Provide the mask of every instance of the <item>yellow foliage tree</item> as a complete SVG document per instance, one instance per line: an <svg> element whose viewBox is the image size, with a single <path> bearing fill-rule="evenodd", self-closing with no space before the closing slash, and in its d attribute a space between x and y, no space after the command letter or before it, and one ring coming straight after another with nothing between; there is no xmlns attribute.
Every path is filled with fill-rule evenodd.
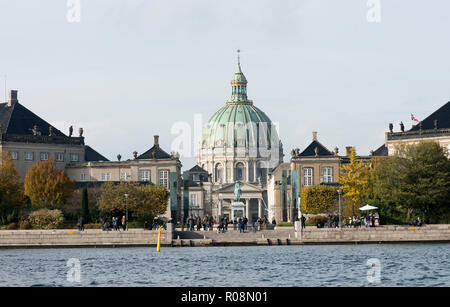
<svg viewBox="0 0 450 307"><path fill-rule="evenodd" d="M13 162L9 153L4 151L1 156L0 173L0 217L3 222L6 222L6 217L10 214L15 210L19 209L24 203L23 193L21 179L15 168L14 162Z"/></svg>
<svg viewBox="0 0 450 307"><path fill-rule="evenodd" d="M344 212L349 215L351 209L353 215L353 209L359 209L362 205L362 201L368 193L369 183L369 176L370 164L366 163L362 160L358 160L355 149L353 146L348 156L351 163L345 164L341 167L341 174L339 177L338 181L342 186L344 197L352 207L348 208L344 208Z"/></svg>
<svg viewBox="0 0 450 307"><path fill-rule="evenodd" d="M74 183L69 178L63 170L58 170L54 158L50 158L49 160L34 164L27 172L25 180L25 195L29 197L32 205L37 206L43 206L53 208L58 208L65 204L68 198L70 197L74 190Z"/></svg>

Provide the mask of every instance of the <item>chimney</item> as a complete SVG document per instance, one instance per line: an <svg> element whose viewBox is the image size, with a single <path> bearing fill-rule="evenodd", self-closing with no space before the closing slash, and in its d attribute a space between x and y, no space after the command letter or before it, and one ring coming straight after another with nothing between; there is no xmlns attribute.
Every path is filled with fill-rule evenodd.
<svg viewBox="0 0 450 307"><path fill-rule="evenodd" d="M18 95L18 91L16 90L10 90L10 93L8 102L7 106L10 107L15 103L19 102L18 101L17 99Z"/></svg>
<svg viewBox="0 0 450 307"><path fill-rule="evenodd" d="M158 146L159 148L159 136L158 135L154 135L154 146Z"/></svg>
<svg viewBox="0 0 450 307"><path fill-rule="evenodd" d="M313 141L317 141L317 132L313 131L315 132L312 132L313 137Z"/></svg>

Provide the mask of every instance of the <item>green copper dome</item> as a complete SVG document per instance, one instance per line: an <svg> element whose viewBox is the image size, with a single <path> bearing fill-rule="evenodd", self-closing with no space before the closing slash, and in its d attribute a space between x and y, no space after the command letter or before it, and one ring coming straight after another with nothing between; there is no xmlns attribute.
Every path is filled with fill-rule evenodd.
<svg viewBox="0 0 450 307"><path fill-rule="evenodd" d="M211 117L203 131L202 140L202 148L231 147L242 147L249 148L258 146L267 148L271 147L271 139L272 128L275 131L271 121L265 113L253 105L253 102L247 98L247 81L241 70L240 63L238 63L238 69L231 82L232 88L232 95L229 101Z"/></svg>

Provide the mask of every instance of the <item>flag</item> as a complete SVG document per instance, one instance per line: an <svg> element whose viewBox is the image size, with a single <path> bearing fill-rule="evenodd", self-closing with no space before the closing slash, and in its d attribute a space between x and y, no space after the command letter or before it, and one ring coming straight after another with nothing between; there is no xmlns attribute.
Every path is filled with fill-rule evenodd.
<svg viewBox="0 0 450 307"><path fill-rule="evenodd" d="M417 122L419 122L419 120L415 118L413 114L411 114L411 120Z"/></svg>

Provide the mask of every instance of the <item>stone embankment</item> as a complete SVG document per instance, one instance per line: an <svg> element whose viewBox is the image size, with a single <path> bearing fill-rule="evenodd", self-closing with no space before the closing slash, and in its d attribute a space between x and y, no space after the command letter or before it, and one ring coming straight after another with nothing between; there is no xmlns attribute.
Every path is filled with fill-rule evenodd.
<svg viewBox="0 0 450 307"><path fill-rule="evenodd" d="M240 246L263 245L302 245L325 244L364 244L397 243L450 243L450 225L429 225L415 228L404 226L384 226L376 228L370 228L318 229L314 227L308 227L301 232L296 232L293 227L283 227L273 230L241 233L232 229L225 233L219 233L215 231L192 231L194 232L176 230L173 234L169 231L163 231L161 245L166 247L209 246ZM157 243L158 231L146 231L139 229L131 229L127 232L121 231L117 232L113 231L89 230L82 232L75 230L0 230L0 248L64 248L91 247L95 248L106 247L154 247Z"/></svg>
<svg viewBox="0 0 450 307"><path fill-rule="evenodd" d="M51 248L55 247L62 248L93 247L93 248L108 247L144 247L157 246L158 231L146 231L138 229L131 229L128 231L103 231L95 229L90 229L82 232L75 230L0 230L0 248ZM162 231L161 246L171 246L172 236L170 232Z"/></svg>

